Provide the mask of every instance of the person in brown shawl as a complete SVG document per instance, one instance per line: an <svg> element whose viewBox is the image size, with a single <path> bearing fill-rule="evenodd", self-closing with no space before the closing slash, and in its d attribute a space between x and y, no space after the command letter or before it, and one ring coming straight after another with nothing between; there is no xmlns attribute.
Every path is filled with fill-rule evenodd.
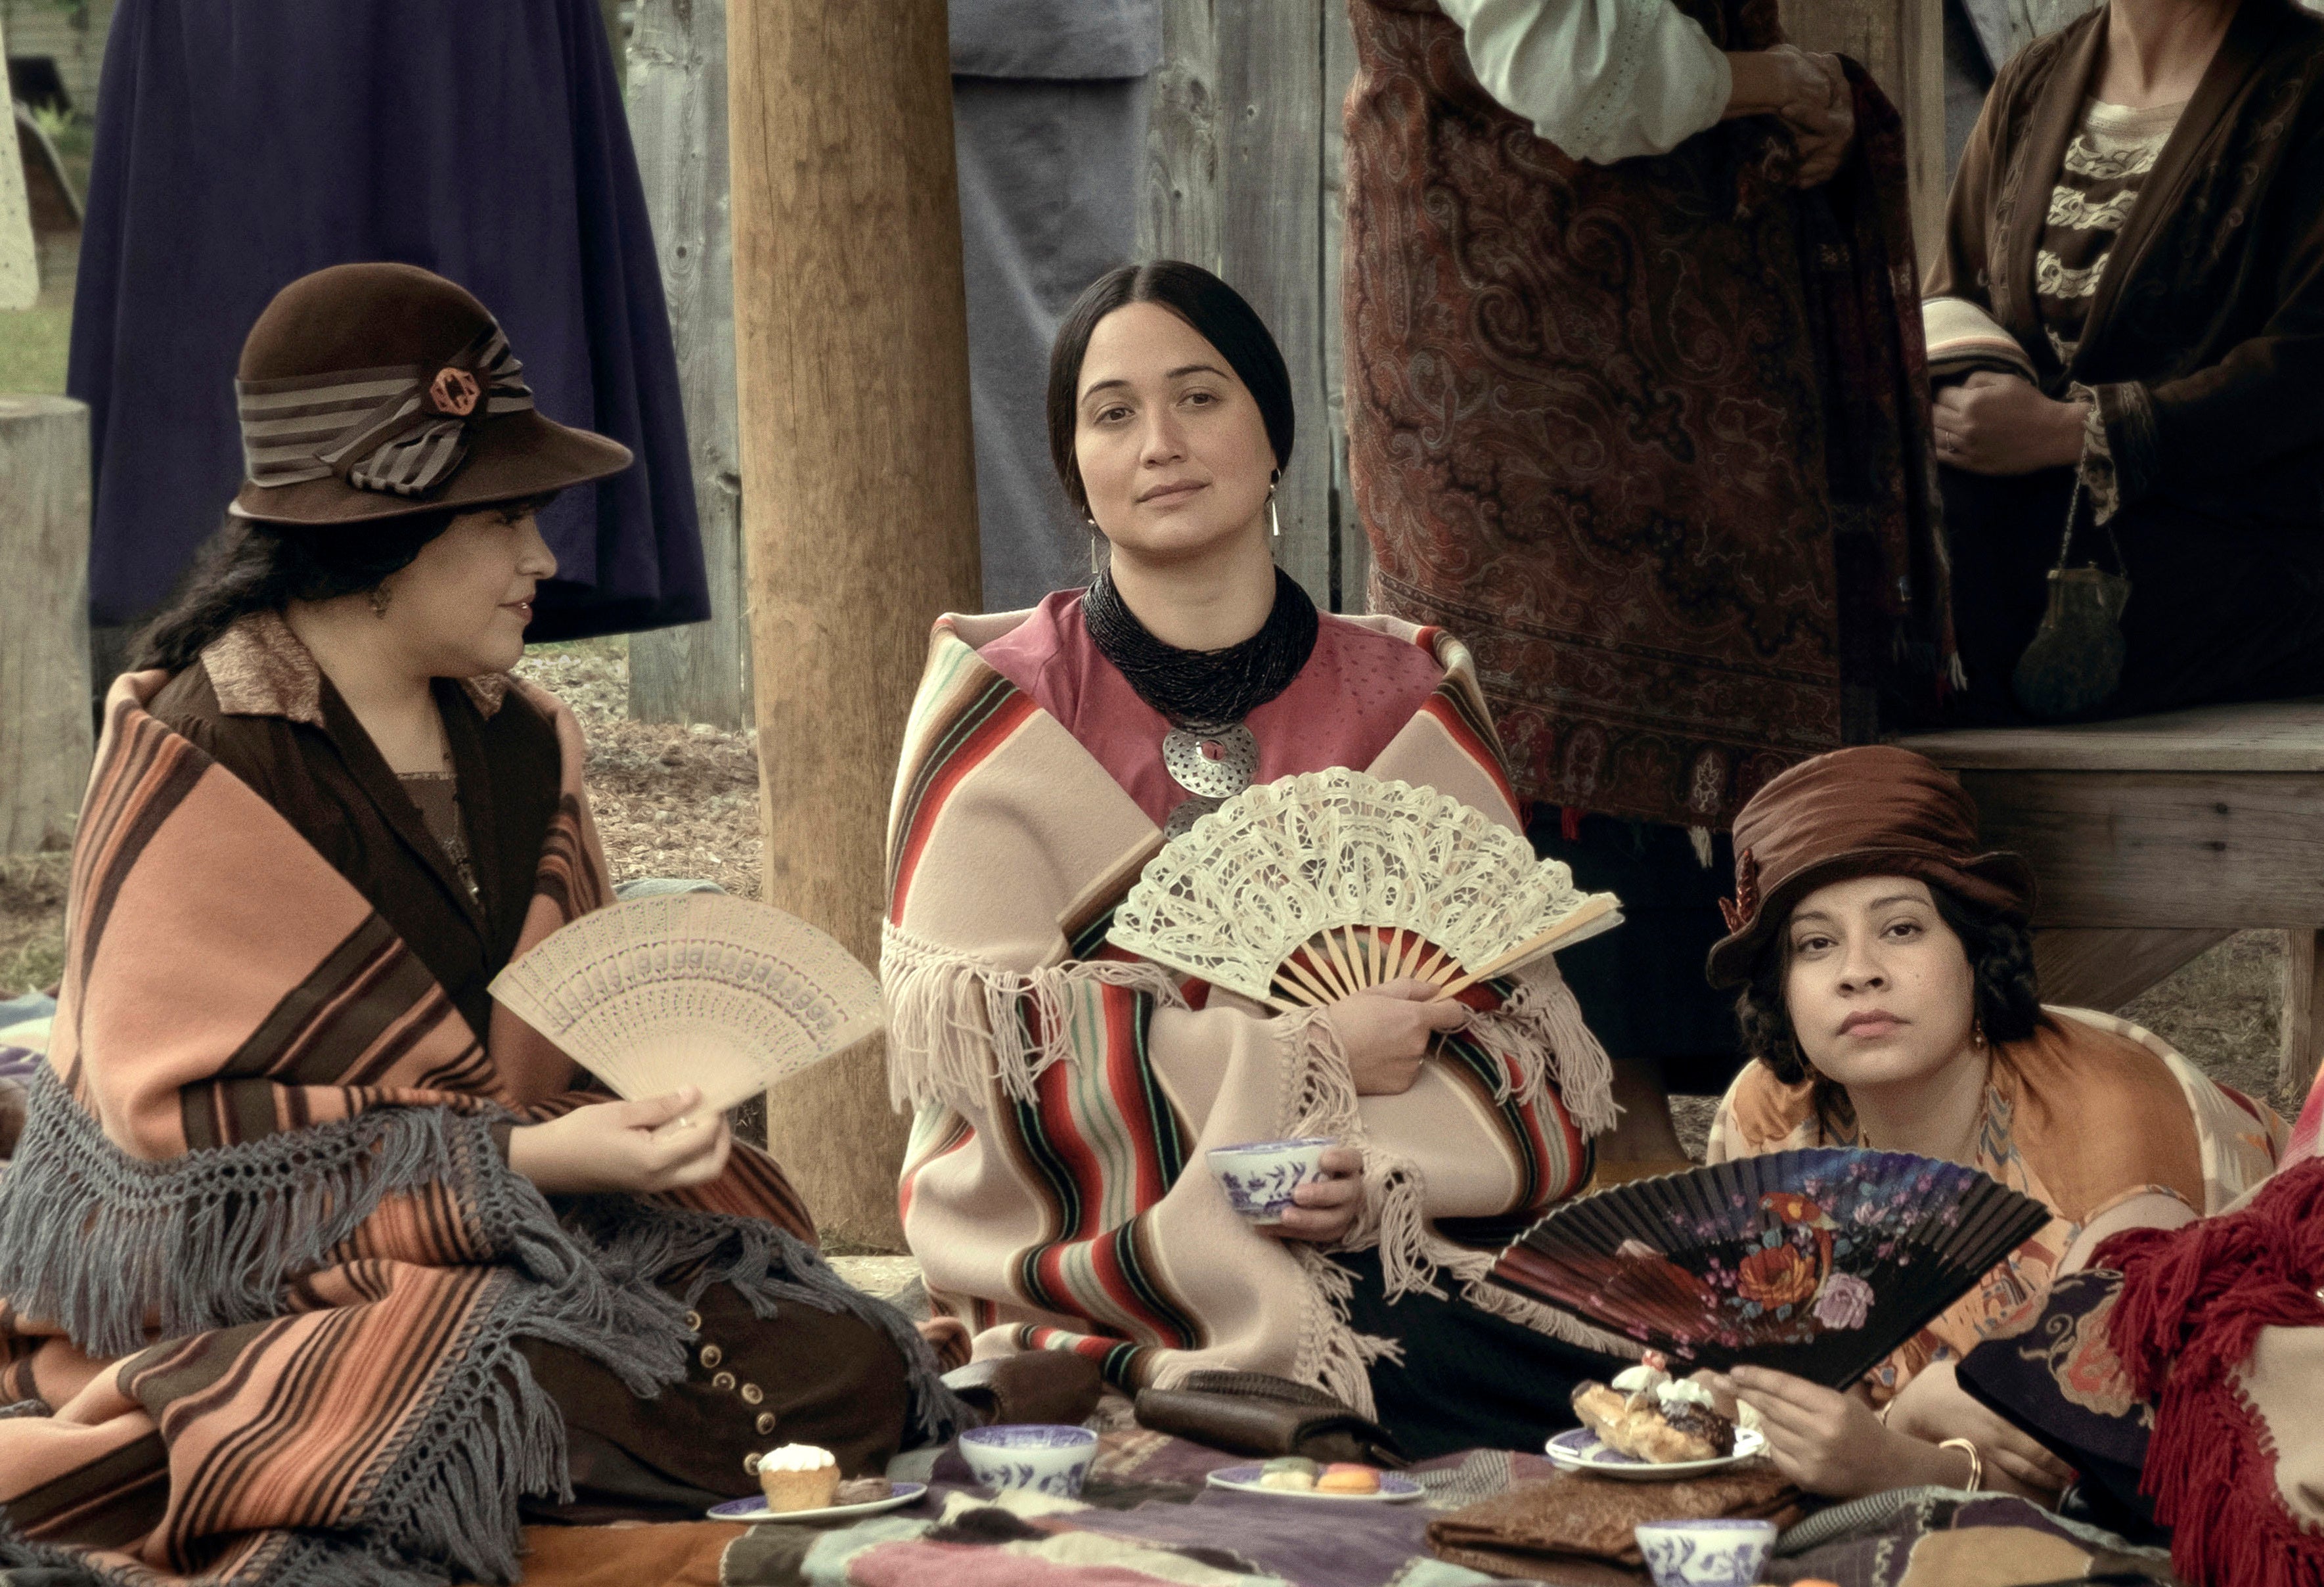
<svg viewBox="0 0 2324 1587"><path fill-rule="evenodd" d="M1925 392L1897 117L1856 68L1784 46L1771 0L1351 0L1360 67L1346 107L1348 407L1353 494L1376 554L1372 608L1466 635L1522 794L1536 802L1536 845L1572 866L1577 884L1617 892L1631 924L1561 959L1591 1024L1617 1058L1618 1096L1630 1111L1607 1157L1683 1158L1653 1081L1716 1093L1737 1067L1732 1017L1702 980L1728 848L1713 836L1762 783L1795 761L1871 735L1884 680L1932 703L1950 649L1927 455Z"/></svg>
<svg viewBox="0 0 2324 1587"><path fill-rule="evenodd" d="M537 586L556 569L531 513L543 496L625 468L626 448L540 415L500 326L453 282L403 264L347 264L288 285L251 331L237 383L250 474L209 561L147 635L145 665L116 680L77 837L60 1007L0 1196L0 1562L151 1582L409 1584L517 1576L521 1518L698 1518L704 1505L759 1490L749 1461L785 1442L827 1446L851 1477L949 1429L960 1409L910 1322L840 1280L813 1250L813 1225L777 1166L698 1110L699 1092L621 1102L488 996L500 968L612 893L583 785L579 726L557 699L513 675Z"/></svg>
<svg viewBox="0 0 2324 1587"><path fill-rule="evenodd" d="M1931 374L1940 383L1935 422L1969 712L1990 720L2017 714L2118 715L2218 700L2281 697L2324 691L2324 408L2316 392L2324 350L2324 22L2287 0L2117 0L2020 51L2000 72L1965 152L1950 194L1946 244L1924 282ZM2044 644L2030 656L2071 511L2077 515L2068 561L2128 577L2117 651L2098 641Z"/></svg>

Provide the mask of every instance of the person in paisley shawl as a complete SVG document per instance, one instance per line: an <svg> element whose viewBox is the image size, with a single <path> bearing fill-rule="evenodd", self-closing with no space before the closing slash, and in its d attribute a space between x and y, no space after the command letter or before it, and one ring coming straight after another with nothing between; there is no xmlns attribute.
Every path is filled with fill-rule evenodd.
<svg viewBox="0 0 2324 1587"><path fill-rule="evenodd" d="M1733 812L1776 771L1811 754L1875 736L1882 692L1932 708L1950 658L1900 122L1856 66L1784 44L1773 0L1351 0L1359 67L1346 104L1346 310L1351 483L1375 556L1370 609L1460 631L1471 647L1541 852L1571 863L1579 884L1623 896L1629 926L1563 960L1582 1008L1615 1057L1623 1121L1602 1156L1683 1165L1663 1091L1717 1093L1738 1066L1729 1014L1696 970L1719 929L1716 904Z"/></svg>
<svg viewBox="0 0 2324 1587"><path fill-rule="evenodd" d="M1925 1481L1960 1487L1965 1452L1938 1445L1960 1437L1978 1447L1968 1474L2043 1497L2055 1496L2070 1476L2043 1447L1966 1396L1956 1379L1959 1361L2049 1289L2075 1243L2155 1221L2158 1206L2188 1217L2219 1213L2274 1170L2288 1134L2271 1109L2211 1080L2152 1033L2107 1014L2042 1005L2032 964L2032 872L2015 854L1978 851L1976 807L1950 773L1904 748L1868 745L1814 757L1770 781L1737 817L1736 897L1709 967L1716 983L1739 988L1738 1016L1753 1058L1723 1097L1711 1131L1709 1161L1831 1145L1906 1152L1974 1167L2050 1208L2055 1216L1846 1395L1758 1368L1737 1368L1727 1385L1762 1412L1777 1463L1810 1491L1846 1497Z"/></svg>
<svg viewBox="0 0 2324 1587"><path fill-rule="evenodd" d="M1196 266L1164 261L1102 276L1067 313L1055 346L1048 397L1053 456L1066 493L1109 546L1107 570L1089 589L1056 592L1029 612L941 618L908 729L891 808L882 968L893 1094L918 1112L900 1185L904 1229L938 1309L972 1327L979 1358L1047 1350L1081 1352L1122 1390L1177 1387L1205 1369L1265 1372L1319 1388L1381 1421L1414 1456L1478 1445L1529 1447L1573 1421L1567 1393L1622 1345L1481 1282L1501 1241L1591 1176L1590 1137L1612 1122L1606 1061L1547 958L1459 1001L1425 1001L1429 988L1399 981L1306 1011L1283 1014L1108 945L1111 917L1162 843L1245 785L1341 766L1436 789L1515 831L1518 807L1466 650L1444 630L1321 614L1271 559L1270 494L1295 439L1289 380L1273 338L1238 293ZM1204 1166L1206 1149L1311 1135L1339 1141L1280 1229L1241 1222Z"/></svg>
<svg viewBox="0 0 2324 1587"><path fill-rule="evenodd" d="M335 266L286 286L250 333L239 374L249 475L208 559L144 637L145 664L115 681L74 853L65 973L49 1046L0 1189L0 1559L150 1582L410 1584L518 1577L521 1521L685 1517L760 1488L747 1461L781 1441L823 1443L855 1474L913 1441L945 1437L959 1409L912 1324L842 1282L816 1253L808 1214L774 1163L695 1110L699 1093L620 1102L488 995L499 969L612 893L583 786L579 726L556 698L513 676L536 589L556 567L532 515L545 496L628 466L624 447L541 417L499 324L457 285L405 264Z"/></svg>
<svg viewBox="0 0 2324 1587"><path fill-rule="evenodd" d="M2121 715L2218 701L2300 697L2324 691L2324 543L2315 532L2324 489L2324 409L2314 394L2324 368L2324 20L2290 0L2117 0L2023 49L2000 71L1961 159L1950 198L1944 246L1927 272L1924 310L1957 621L1969 687L1955 702L1963 719ZM2128 577L2114 643L2038 641L2061 557Z"/></svg>

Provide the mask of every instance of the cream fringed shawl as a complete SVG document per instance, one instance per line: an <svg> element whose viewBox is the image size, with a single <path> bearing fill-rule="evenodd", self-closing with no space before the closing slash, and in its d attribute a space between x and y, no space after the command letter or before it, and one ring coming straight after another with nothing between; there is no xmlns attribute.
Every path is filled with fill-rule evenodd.
<svg viewBox="0 0 2324 1587"><path fill-rule="evenodd" d="M937 1306L970 1323L980 1357L1033 1348L1071 1348L1097 1359L1118 1388L1171 1383L1205 1367L1266 1370L1314 1383L1369 1409L1368 1364L1394 1345L1354 1333L1344 1318L1347 1276L1309 1246L1258 1234L1233 1215L1206 1170L1205 1149L1255 1140L1323 1134L1363 1146L1367 1158L1364 1207L1350 1245L1380 1248L1391 1296L1450 1277L1473 1302L1595 1348L1636 1352L1481 1283L1490 1256L1452 1245L1434 1221L1529 1212L1575 1193L1590 1170L1586 1138L1612 1125L1609 1064L1547 960L1516 983L1402 1095L1358 1098L1326 1024L1312 1014L1283 1015L1105 946L1111 912L1163 840L1154 823L1068 731L975 652L1022 620L1021 614L941 619L907 733L889 826L890 904L882 955L892 1094L918 1113L900 1186L905 1231ZM1521 828L1467 652L1449 636L1381 617L1364 624L1433 650L1446 678L1367 770L1436 789Z"/></svg>

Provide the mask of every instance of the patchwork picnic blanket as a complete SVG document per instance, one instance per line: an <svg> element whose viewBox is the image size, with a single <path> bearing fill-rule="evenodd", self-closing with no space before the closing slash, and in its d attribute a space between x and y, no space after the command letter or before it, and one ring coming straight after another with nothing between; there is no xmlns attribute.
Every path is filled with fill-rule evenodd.
<svg viewBox="0 0 2324 1587"><path fill-rule="evenodd" d="M936 1462L929 1496L912 1506L843 1527L762 1523L724 1546L717 1580L724 1587L1479 1587L1497 1580L1547 1582L1558 1587L1646 1587L1646 1572L1612 1565L1541 1564L1531 1575L1497 1575L1435 1557L1427 1541L1432 1525L1495 1509L1555 1474L1543 1456L1476 1450L1414 1467L1425 1493L1410 1504L1355 1504L1210 1489L1207 1475L1240 1459L1141 1429L1105 1435L1080 1504L1028 1495L1001 1499L973 1486L966 1467L949 1451ZM1849 1587L2029 1587L2086 1578L2170 1582L2167 1558L2008 1496L1915 1488L1885 1494L1811 1516L1784 1533L1765 1578L1779 1584L1821 1578Z"/></svg>

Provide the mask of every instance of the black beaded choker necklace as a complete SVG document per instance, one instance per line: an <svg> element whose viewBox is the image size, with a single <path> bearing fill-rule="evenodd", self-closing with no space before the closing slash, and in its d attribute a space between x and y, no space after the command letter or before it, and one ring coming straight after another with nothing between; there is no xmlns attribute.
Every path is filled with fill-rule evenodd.
<svg viewBox="0 0 2324 1587"><path fill-rule="evenodd" d="M1320 624L1315 607L1302 587L1278 567L1273 606L1264 625L1248 640L1223 649L1206 650L1180 650L1155 638L1121 600L1108 574L1100 574L1085 594L1083 605L1085 624L1095 646L1123 675L1139 696L1175 724L1183 727L1221 727L1236 723L1289 687L1312 654Z"/></svg>

